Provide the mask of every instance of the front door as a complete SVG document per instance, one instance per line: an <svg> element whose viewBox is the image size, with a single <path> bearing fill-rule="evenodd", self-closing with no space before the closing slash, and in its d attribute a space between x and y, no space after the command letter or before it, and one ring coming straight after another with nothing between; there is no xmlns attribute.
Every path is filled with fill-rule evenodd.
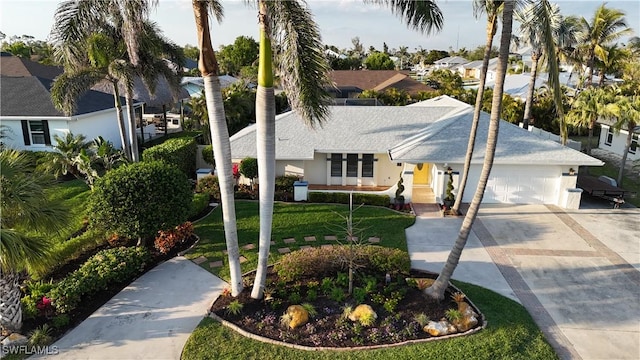
<svg viewBox="0 0 640 360"><path fill-rule="evenodd" d="M423 164L418 164L414 169L413 177L413 181L414 185L430 185L431 181L431 164L425 163Z"/></svg>

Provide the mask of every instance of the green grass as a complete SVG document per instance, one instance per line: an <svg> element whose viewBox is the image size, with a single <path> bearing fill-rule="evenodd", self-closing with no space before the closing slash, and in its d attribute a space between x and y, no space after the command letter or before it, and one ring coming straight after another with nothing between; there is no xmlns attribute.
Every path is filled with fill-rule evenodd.
<svg viewBox="0 0 640 360"><path fill-rule="evenodd" d="M513 301L489 290L466 283L455 282L478 307L488 319L488 327L473 335L446 340L422 343L384 349L342 352L328 351L311 352L273 345L246 338L227 328L210 318L205 318L199 325L188 340L183 350L182 359L306 359L365 359L369 360L404 359L523 359L557 359L557 356L524 307Z"/></svg>
<svg viewBox="0 0 640 360"><path fill-rule="evenodd" d="M61 182L57 184L51 189L48 190L49 198L54 201L61 201L68 212L69 217L67 220L68 224L63 231L57 234L46 234L56 242L62 242L68 239L74 233L81 229L86 218L86 206L90 192L89 188L82 180L76 179L76 180Z"/></svg>
<svg viewBox="0 0 640 360"><path fill-rule="evenodd" d="M271 247L270 263L276 262L280 256L276 249L286 247L294 251L305 245L337 244L335 241L324 241L324 235L344 236L345 219L340 218L348 213L348 206L332 204L309 204L275 203L274 208L272 239L276 242ZM381 238L381 246L392 247L407 251L404 229L414 223L415 219L411 216L398 213L385 208L365 206L354 212L354 224L360 221L357 227L362 230L361 238L365 240L374 235ZM208 260L200 264L206 270L225 279L229 279L227 256L222 251L226 249L221 208L219 206L212 214L195 224L195 230L201 241L186 256L192 260L204 255ZM236 211L238 235L241 255L248 259L242 265L243 272L254 270L257 266L259 219L258 203L253 201L236 201ZM222 260L224 264L222 268L209 268L209 262ZM304 236L315 236L317 241L306 243ZM295 244L285 244L283 240L287 238L295 238ZM246 250L241 247L251 243L255 245L254 249Z"/></svg>
<svg viewBox="0 0 640 360"><path fill-rule="evenodd" d="M634 198L625 198L625 201L632 204L637 207L640 207L640 180L631 178L627 176L623 176L623 179L621 187L626 190L635 191L638 195ZM603 175L608 176L614 179L617 179L619 168L607 163L601 167L589 167L589 176L598 176Z"/></svg>

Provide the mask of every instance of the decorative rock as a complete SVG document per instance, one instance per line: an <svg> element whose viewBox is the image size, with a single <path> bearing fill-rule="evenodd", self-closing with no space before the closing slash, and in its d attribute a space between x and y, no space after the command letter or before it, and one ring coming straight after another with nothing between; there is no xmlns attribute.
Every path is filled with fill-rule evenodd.
<svg viewBox="0 0 640 360"><path fill-rule="evenodd" d="M286 314L291 320L288 326L292 329L301 326L307 323L309 319L309 315L306 309L299 305L292 305L287 308Z"/></svg>
<svg viewBox="0 0 640 360"><path fill-rule="evenodd" d="M351 313L348 317L351 321L358 321L362 318L370 318L377 319L377 315L370 305L362 304L356 307Z"/></svg>
<svg viewBox="0 0 640 360"><path fill-rule="evenodd" d="M455 325L459 332L464 332L472 328L478 324L478 314L474 312L472 308L466 303L459 303L459 311L463 314L463 318Z"/></svg>
<svg viewBox="0 0 640 360"><path fill-rule="evenodd" d="M3 339L1 343L3 348L6 347L15 347L27 344L28 340L29 339L25 336L18 333L12 333L4 339Z"/></svg>
<svg viewBox="0 0 640 360"><path fill-rule="evenodd" d="M454 333L458 332L457 331L456 327L452 325L452 324L445 320L442 320L438 322L431 321L422 329L428 333L432 336L442 336Z"/></svg>

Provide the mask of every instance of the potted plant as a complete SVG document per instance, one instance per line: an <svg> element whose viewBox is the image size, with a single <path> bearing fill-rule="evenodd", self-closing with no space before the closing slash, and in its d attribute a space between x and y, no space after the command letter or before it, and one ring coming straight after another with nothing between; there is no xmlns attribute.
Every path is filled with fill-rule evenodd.
<svg viewBox="0 0 640 360"><path fill-rule="evenodd" d="M403 195L401 195L403 192L405 188L403 184L403 180L402 175L397 183L397 188L395 194L395 206L396 210L400 210L404 207L404 203L405 199Z"/></svg>
<svg viewBox="0 0 640 360"><path fill-rule="evenodd" d="M444 205L447 209L451 209L455 201L455 197L453 193L454 188L453 183L453 173L451 167L448 167L447 171L446 171L449 176L449 179L447 185L445 198L443 199Z"/></svg>

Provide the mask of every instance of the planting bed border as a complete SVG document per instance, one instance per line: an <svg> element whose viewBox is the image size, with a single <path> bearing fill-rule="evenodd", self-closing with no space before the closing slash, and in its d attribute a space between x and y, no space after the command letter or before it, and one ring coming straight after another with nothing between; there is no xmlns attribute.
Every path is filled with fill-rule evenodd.
<svg viewBox="0 0 640 360"><path fill-rule="evenodd" d="M470 329L465 332L421 339L416 339L390 344L384 344L367 346L347 347L313 347L284 342L255 334L244 329L220 317L210 310L207 316L219 322L223 325L246 337L265 343L307 351L344 351L367 350L381 349L393 347L403 346L407 345L441 340L470 335L486 328L488 322L485 316L473 302L469 298L465 296L465 301L471 306L481 319L482 323L474 328ZM457 287L450 282L448 288L455 290L452 292L459 292L464 293ZM426 274L435 275L435 274L424 270L412 269ZM255 272L251 271L242 275L244 277Z"/></svg>

